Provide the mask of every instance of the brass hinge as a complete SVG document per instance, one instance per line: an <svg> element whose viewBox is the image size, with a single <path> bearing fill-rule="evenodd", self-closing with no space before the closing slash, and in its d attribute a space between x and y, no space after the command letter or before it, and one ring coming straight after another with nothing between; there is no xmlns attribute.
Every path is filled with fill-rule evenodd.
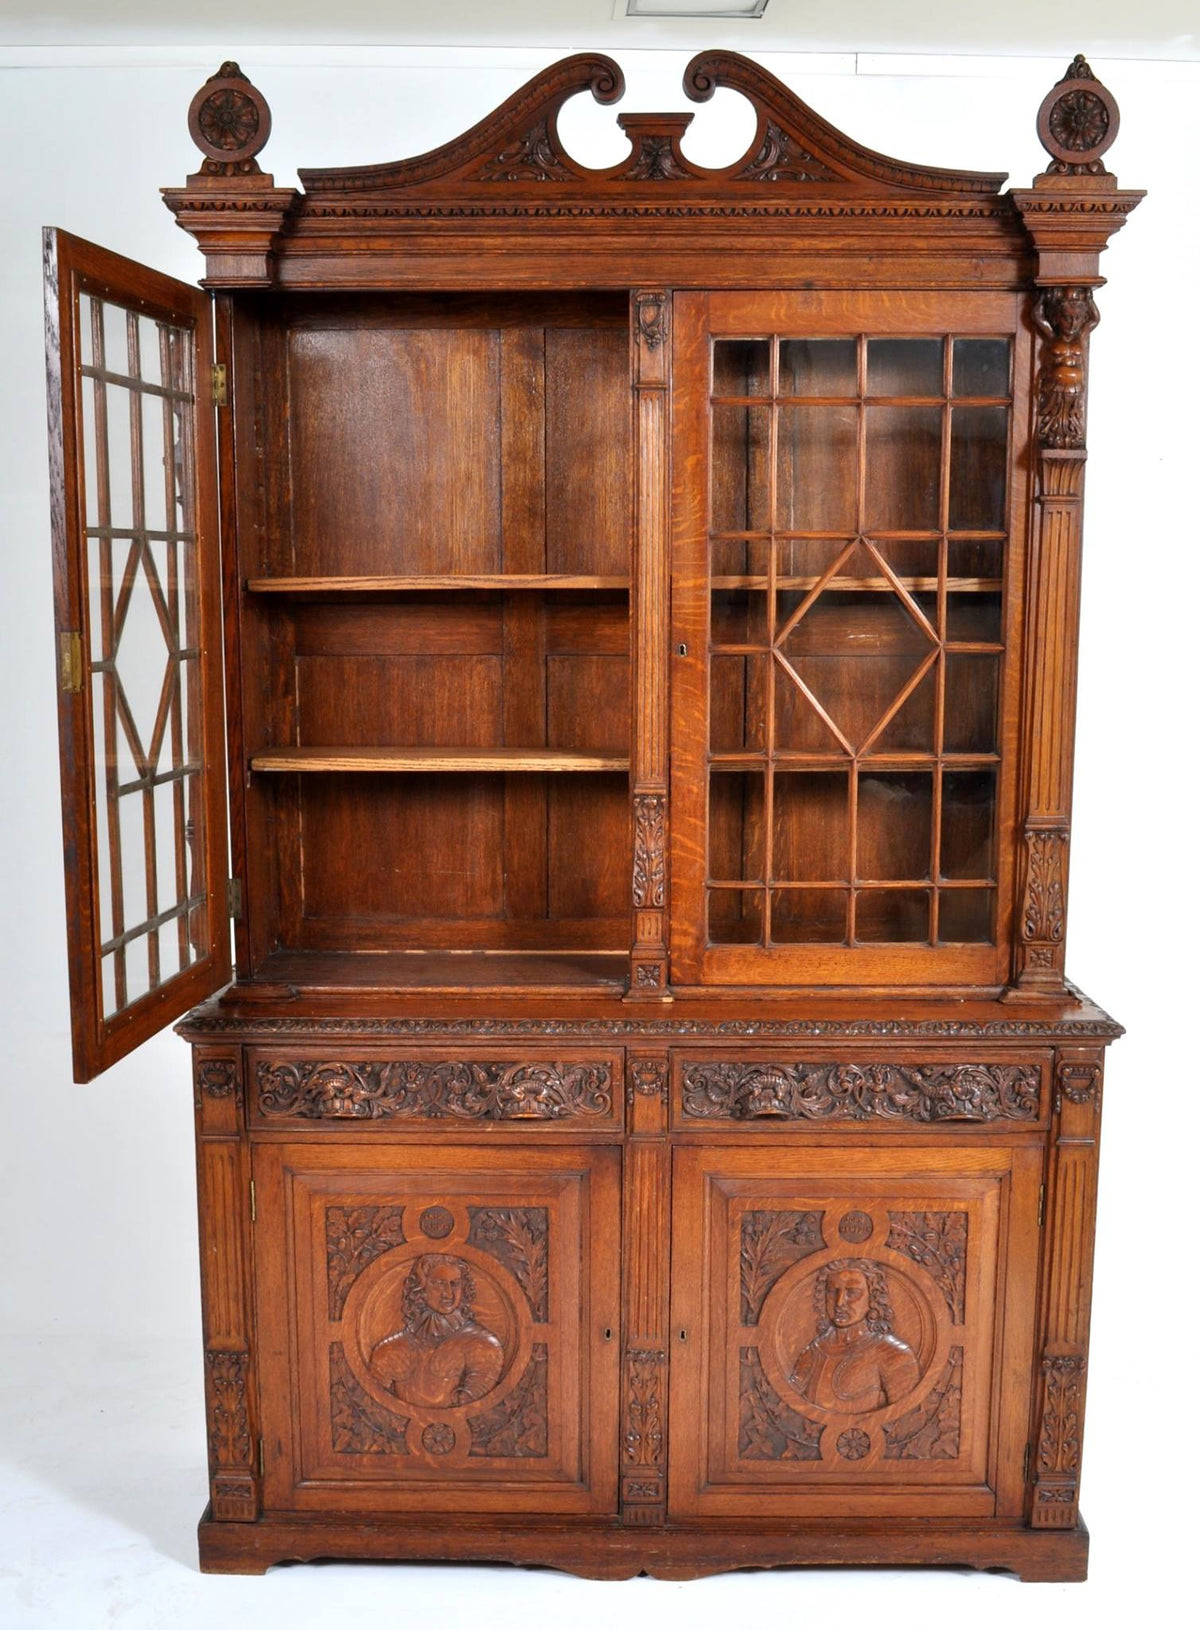
<svg viewBox="0 0 1200 1630"><path fill-rule="evenodd" d="M258 1446L258 1468L260 1477L265 1476L265 1450L263 1438L260 1435Z"/></svg>
<svg viewBox="0 0 1200 1630"><path fill-rule="evenodd" d="M1044 1182L1039 1189L1037 1220L1037 1225L1040 1229L1044 1224L1045 1210L1046 1188Z"/></svg>
<svg viewBox="0 0 1200 1630"><path fill-rule="evenodd" d="M59 653L59 677L60 689L67 693L80 693L83 688L83 651L81 634L75 630L58 635Z"/></svg>
<svg viewBox="0 0 1200 1630"><path fill-rule="evenodd" d="M1030 1480L1032 1453L1032 1444L1027 1442L1024 1449L1022 1481L1027 1484Z"/></svg>
<svg viewBox="0 0 1200 1630"><path fill-rule="evenodd" d="M228 397L227 364L217 363L212 366L212 397L214 405L221 407L227 405Z"/></svg>
<svg viewBox="0 0 1200 1630"><path fill-rule="evenodd" d="M250 1217L252 1224L256 1222L256 1198L255 1181L251 1179L249 1185L250 1211Z"/></svg>
<svg viewBox="0 0 1200 1630"><path fill-rule="evenodd" d="M232 876L227 883L227 894L228 910L230 918L236 921L241 921L243 913L243 896L241 879Z"/></svg>

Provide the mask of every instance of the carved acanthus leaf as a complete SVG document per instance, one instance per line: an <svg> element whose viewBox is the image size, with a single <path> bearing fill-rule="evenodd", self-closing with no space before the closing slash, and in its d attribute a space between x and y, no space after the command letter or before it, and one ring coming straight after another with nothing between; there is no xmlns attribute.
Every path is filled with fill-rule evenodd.
<svg viewBox="0 0 1200 1630"><path fill-rule="evenodd" d="M740 1350L738 1454L742 1459L818 1461L822 1459L820 1444L824 1425L801 1415L782 1402L765 1374L756 1348L751 1347Z"/></svg>
<svg viewBox="0 0 1200 1630"><path fill-rule="evenodd" d="M491 1255L515 1277L526 1297L535 1321L544 1324L549 1318L548 1253L548 1213L545 1207L485 1208L472 1206L467 1209L470 1217L468 1242Z"/></svg>
<svg viewBox="0 0 1200 1630"><path fill-rule="evenodd" d="M665 1383L665 1354L661 1349L635 1349L626 1354L626 1419L623 1440L624 1462L637 1467L657 1466L663 1461L663 1422L661 1401Z"/></svg>
<svg viewBox="0 0 1200 1630"><path fill-rule="evenodd" d="M956 1120L984 1122L999 1119L1032 1120L1039 1112L1040 1069L1034 1065L937 1065L809 1063L784 1064L708 1061L685 1064L683 1075L683 1110L688 1117L725 1119L842 1120L896 1119L924 1123Z"/></svg>
<svg viewBox="0 0 1200 1630"><path fill-rule="evenodd" d="M502 1401L484 1413L467 1419L472 1441L470 1456L538 1458L548 1455L548 1349L544 1343L534 1343L525 1373L520 1382Z"/></svg>
<svg viewBox="0 0 1200 1630"><path fill-rule="evenodd" d="M372 1206L350 1207L330 1206L325 1213L327 1288L330 1320L340 1319L348 1292L360 1273L375 1259L405 1242L403 1206Z"/></svg>
<svg viewBox="0 0 1200 1630"><path fill-rule="evenodd" d="M249 1467L251 1459L251 1435L249 1425L247 1393L248 1352L208 1347L205 1353L208 1401L210 1458L214 1467L225 1468Z"/></svg>
<svg viewBox="0 0 1200 1630"><path fill-rule="evenodd" d="M837 181L842 179L775 122L768 119L762 143L752 158L734 179L742 180L817 182Z"/></svg>
<svg viewBox="0 0 1200 1630"><path fill-rule="evenodd" d="M1041 1473L1076 1472L1080 1464L1082 1384L1086 1361L1082 1353L1046 1356L1043 1362L1043 1414L1038 1449L1038 1468Z"/></svg>
<svg viewBox="0 0 1200 1630"><path fill-rule="evenodd" d="M960 1446L963 1351L962 1346L952 1346L937 1382L921 1403L883 1428L885 1443L883 1459L940 1460L957 1458Z"/></svg>
<svg viewBox="0 0 1200 1630"><path fill-rule="evenodd" d="M743 1213L741 1221L739 1262L742 1324L748 1326L757 1324L764 1300L773 1285L783 1272L795 1262L823 1249L825 1245L822 1229L823 1211L787 1211L751 1210Z"/></svg>
<svg viewBox="0 0 1200 1630"><path fill-rule="evenodd" d="M572 173L562 161L550 134L548 118L541 118L522 137L491 158L484 161L475 172L476 179L490 182L501 181L509 182L530 181L538 182L568 180Z"/></svg>
<svg viewBox="0 0 1200 1630"><path fill-rule="evenodd" d="M392 1062L260 1061L255 1068L259 1112L268 1117L383 1119L394 1118L488 1120L549 1120L581 1116L608 1116L612 1109L612 1072L608 1065L537 1062L405 1060Z"/></svg>
<svg viewBox="0 0 1200 1630"><path fill-rule="evenodd" d="M662 908L665 900L665 833L667 802L664 794L637 794L634 803L633 902L637 909Z"/></svg>
<svg viewBox="0 0 1200 1630"><path fill-rule="evenodd" d="M945 1212L888 1210L890 1229L886 1243L888 1248L904 1254L927 1270L945 1297L954 1325L964 1322L968 1231L968 1215L963 1210Z"/></svg>
<svg viewBox="0 0 1200 1630"><path fill-rule="evenodd" d="M408 1419L381 1406L368 1395L354 1376L346 1360L341 1344L335 1343L330 1348L330 1392L332 1449L338 1454L408 1454L407 1433Z"/></svg>

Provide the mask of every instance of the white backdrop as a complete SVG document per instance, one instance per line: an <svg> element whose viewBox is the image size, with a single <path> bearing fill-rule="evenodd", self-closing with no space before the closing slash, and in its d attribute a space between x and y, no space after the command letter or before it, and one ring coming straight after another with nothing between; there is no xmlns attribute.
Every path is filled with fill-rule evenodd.
<svg viewBox="0 0 1200 1630"><path fill-rule="evenodd" d="M0 724L4 791L0 805L0 1001L3 1005L0 1331L12 1360L3 1388L10 1467L44 1498L121 1516L113 1484L129 1472L129 1443L141 1445L169 1503L158 1523L129 1505L129 1523L195 1592L195 1611L233 1612L232 1584L187 1577L204 1481L188 1050L168 1033L87 1089L71 1085L62 898L42 353L39 226L53 223L189 281L202 274L201 257L155 196L198 166L184 123L191 94L218 62L176 52L95 53L97 66L0 68L0 515ZM1200 79L1196 65L1094 61L1122 106L1122 133L1108 159L1123 183L1151 193L1104 257L1092 375L1069 973L1130 1029L1109 1056L1083 1508L1096 1536L1090 1585L1014 1592L998 1579L970 1581L970 1611L979 1619L1017 1612L1036 1621L1052 1595L1058 1626L1134 1590L1134 1572L1155 1555L1151 1591L1183 1517L1182 1473L1194 1415L1181 1324L1195 1321L1188 1274L1170 1263L1174 1242L1189 1235L1184 1167L1194 1082L1181 1028L1192 998L1196 773L1185 709L1195 705L1196 462L1200 327L1192 295L1200 253L1200 208L1194 114ZM422 152L466 128L559 52L436 50L314 51L259 49L240 58L273 107L274 134L261 162L288 185L298 165L361 163ZM911 161L1009 171L1024 186L1045 163L1033 129L1039 99L1063 71L1063 61L763 56L762 60L834 123L869 145ZM690 1614L823 1604L884 1604L869 1583L783 1576L742 1586L653 1587ZM488 1571L488 1616L546 1607L607 1614L648 1598ZM89 1451L77 1441L51 1453L30 1412L35 1391L21 1364L63 1365L64 1405L105 1447L87 1492L73 1469ZM620 110L682 107L683 52L622 52L629 88ZM727 162L745 147L752 126L744 102L724 91L698 112L688 150L710 163ZM579 99L563 118L563 134L585 162L610 163L625 149L609 110ZM294 1613L325 1598L321 1572L291 1573L244 1599ZM123 1390L118 1421L78 1407L105 1353ZM189 1423L169 1445L137 1428L173 1386ZM926 1625L933 1583L890 1576L889 1625L903 1607ZM41 1587L14 1586L32 1624L100 1622L87 1612L59 1619ZM465 1609L474 1576L433 1570L404 1577L452 1582ZM333 1570L353 1584L358 1599L375 1570ZM40 1552L7 1563L10 1585ZM945 1613L968 1605L937 1586Z"/></svg>

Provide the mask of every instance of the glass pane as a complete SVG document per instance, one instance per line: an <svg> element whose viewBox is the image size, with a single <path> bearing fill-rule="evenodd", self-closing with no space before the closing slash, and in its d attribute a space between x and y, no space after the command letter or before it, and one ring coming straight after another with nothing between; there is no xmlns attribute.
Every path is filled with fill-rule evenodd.
<svg viewBox="0 0 1200 1630"><path fill-rule="evenodd" d="M750 881L762 879L764 863L764 775L754 772L731 773L714 771L710 777L709 820L709 877L715 881Z"/></svg>
<svg viewBox="0 0 1200 1630"><path fill-rule="evenodd" d="M871 396L943 396L943 342L940 338L918 339L872 339L867 344L867 391Z"/></svg>
<svg viewBox="0 0 1200 1630"><path fill-rule="evenodd" d="M849 875L849 775L843 771L776 772L774 778L772 880L781 882L802 881L845 881Z"/></svg>
<svg viewBox="0 0 1200 1630"><path fill-rule="evenodd" d="M856 898L855 937L858 942L927 942L929 937L929 894L927 890L867 890L859 892Z"/></svg>
<svg viewBox="0 0 1200 1630"><path fill-rule="evenodd" d="M942 410L935 407L867 407L867 460L865 506L867 530L935 530L939 523L939 502Z"/></svg>
<svg viewBox="0 0 1200 1630"><path fill-rule="evenodd" d="M944 725L944 748L946 752L989 753L997 749L999 678L999 656L948 653L945 659L946 679Z"/></svg>
<svg viewBox="0 0 1200 1630"><path fill-rule="evenodd" d="M774 667L775 701L773 744L777 752L835 754L846 751L836 733L820 714L788 669L777 662ZM805 664L808 676L805 683L819 671L819 664L811 663ZM829 687L824 685L827 695Z"/></svg>
<svg viewBox="0 0 1200 1630"><path fill-rule="evenodd" d="M994 875L993 836L995 808L995 772L991 769L947 771L943 772L941 832L941 876L951 879L991 880Z"/></svg>
<svg viewBox="0 0 1200 1630"><path fill-rule="evenodd" d="M935 710L936 706L936 668L931 668L922 678L888 723L872 743L869 751L873 754L904 752L932 752L934 747Z"/></svg>
<svg viewBox="0 0 1200 1630"><path fill-rule="evenodd" d="M778 393L782 396L857 396L857 342L853 339L783 339L780 344Z"/></svg>
<svg viewBox="0 0 1200 1630"><path fill-rule="evenodd" d="M763 339L715 340L713 347L713 378L712 395L717 396L768 396L770 392L770 341Z"/></svg>
<svg viewBox="0 0 1200 1630"><path fill-rule="evenodd" d="M711 944L761 944L763 939L763 892L759 890L714 890L708 890L708 936Z"/></svg>
<svg viewBox="0 0 1200 1630"><path fill-rule="evenodd" d="M932 827L933 779L931 772L862 772L859 777L857 816L857 877L866 880L915 880L929 877Z"/></svg>
<svg viewBox="0 0 1200 1630"><path fill-rule="evenodd" d="M950 643L985 644L1000 644L1002 637L1002 599L999 593L952 593L947 594L946 611L946 638Z"/></svg>
<svg viewBox="0 0 1200 1630"><path fill-rule="evenodd" d="M845 941L849 891L835 889L812 889L799 888L771 891L771 938L773 943L841 943Z"/></svg>
<svg viewBox="0 0 1200 1630"><path fill-rule="evenodd" d="M778 409L777 498L776 531L853 531L857 522L857 409L852 406L783 406Z"/></svg>
<svg viewBox="0 0 1200 1630"><path fill-rule="evenodd" d="M1000 531L1004 529L1005 515L1008 410L1003 407L955 407L951 414L950 505L949 525L952 530Z"/></svg>
<svg viewBox="0 0 1200 1630"><path fill-rule="evenodd" d="M992 918L995 890L944 889L939 892L939 943L991 943L993 937Z"/></svg>
<svg viewBox="0 0 1200 1630"><path fill-rule="evenodd" d="M762 590L722 589L713 591L711 610L711 640L714 645L739 644L765 645L767 638L766 593Z"/></svg>
<svg viewBox="0 0 1200 1630"><path fill-rule="evenodd" d="M719 532L766 530L769 524L769 490L770 408L718 405L712 407L712 530Z"/></svg>
<svg viewBox="0 0 1200 1630"><path fill-rule="evenodd" d="M955 339L953 349L953 391L956 396L1007 396L1009 392L1009 341L1004 339Z"/></svg>
<svg viewBox="0 0 1200 1630"><path fill-rule="evenodd" d="M86 378L81 385L82 464L87 522L103 535L87 539L88 658L92 673L100 942L114 947L101 958L101 992L106 1018L145 995L207 948L206 911L184 903L204 891L201 775L171 776L201 762L199 659L181 654L199 643L195 543L148 538L147 530L171 533L192 514L192 398L169 405L156 393L108 382L98 388L105 409L99 425L94 418L97 388ZM164 351L174 386L191 379L188 332L138 316L133 366L152 384L162 380ZM126 375L131 369L128 312L111 302L98 302L108 371ZM152 917L176 912L160 929L148 926Z"/></svg>
<svg viewBox="0 0 1200 1630"><path fill-rule="evenodd" d="M107 435L109 514L108 524L117 529L130 529L135 519L135 495L133 483L132 448L130 415L132 404L136 405L137 396L122 386L108 384L105 388ZM138 491L136 498L139 508L141 495Z"/></svg>
<svg viewBox="0 0 1200 1630"><path fill-rule="evenodd" d="M765 692L767 657L717 653L710 660L710 746L713 752L762 752L765 746L766 697Z"/></svg>
<svg viewBox="0 0 1200 1630"><path fill-rule="evenodd" d="M998 584L1004 569L1004 541L997 539L992 540L951 538L948 545L948 572L951 580L958 579L989 581Z"/></svg>
<svg viewBox="0 0 1200 1630"><path fill-rule="evenodd" d="M713 577L744 576L765 576L768 570L770 543L764 539L727 538L714 540L711 545L711 569Z"/></svg>

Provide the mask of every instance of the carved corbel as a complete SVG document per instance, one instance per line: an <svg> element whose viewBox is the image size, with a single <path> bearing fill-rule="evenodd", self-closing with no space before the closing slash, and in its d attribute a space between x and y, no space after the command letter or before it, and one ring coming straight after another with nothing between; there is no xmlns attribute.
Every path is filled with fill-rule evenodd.
<svg viewBox="0 0 1200 1630"><path fill-rule="evenodd" d="M261 171L257 158L271 131L271 115L266 99L234 62L227 62L198 90L189 108L188 123L191 136L203 155L203 163L182 189L163 189L164 200L180 226L195 237L207 259L206 287L260 287L272 284L275 245L297 193L294 189L275 188L273 176Z"/></svg>

